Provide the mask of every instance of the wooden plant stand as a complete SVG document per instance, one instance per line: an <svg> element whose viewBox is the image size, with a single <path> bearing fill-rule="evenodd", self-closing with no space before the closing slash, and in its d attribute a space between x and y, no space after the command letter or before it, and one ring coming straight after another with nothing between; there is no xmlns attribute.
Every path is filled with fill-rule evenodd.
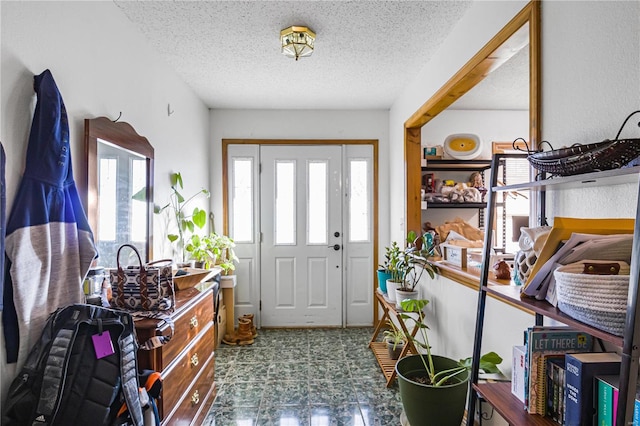
<svg viewBox="0 0 640 426"><path fill-rule="evenodd" d="M369 348L371 348L382 371L387 381L385 386L390 387L396 377L395 367L397 360L392 360L388 354L386 342L381 342L377 341L378 334L385 328L388 319L390 321L392 314L396 319L406 336L410 333L401 317L402 311L398 312L394 304L390 302L380 293L376 290L375 296L383 311L383 315L376 327L369 343ZM416 354L418 353L411 339L404 346L400 354L399 359L409 354ZM418 326L414 324L410 334L413 338L418 330Z"/></svg>

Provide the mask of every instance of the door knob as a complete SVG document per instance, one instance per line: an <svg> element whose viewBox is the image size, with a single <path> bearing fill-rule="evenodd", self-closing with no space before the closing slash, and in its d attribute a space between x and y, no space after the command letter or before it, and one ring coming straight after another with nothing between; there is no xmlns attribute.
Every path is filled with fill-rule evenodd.
<svg viewBox="0 0 640 426"><path fill-rule="evenodd" d="M341 246L338 244L334 244L336 245L329 246L327 247L332 248L336 251L337 251L341 249Z"/></svg>

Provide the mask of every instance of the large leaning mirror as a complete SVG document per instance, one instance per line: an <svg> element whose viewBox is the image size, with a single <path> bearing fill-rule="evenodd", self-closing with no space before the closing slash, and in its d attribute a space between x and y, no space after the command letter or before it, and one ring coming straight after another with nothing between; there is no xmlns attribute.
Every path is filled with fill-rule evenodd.
<svg viewBox="0 0 640 426"><path fill-rule="evenodd" d="M146 138L138 134L130 124L123 122L115 122L105 117L85 120L85 148L87 169L88 207L88 216L99 253L98 266L115 267L118 248L125 243L133 244L140 253L143 262L147 262L152 256L153 172L154 149Z"/></svg>

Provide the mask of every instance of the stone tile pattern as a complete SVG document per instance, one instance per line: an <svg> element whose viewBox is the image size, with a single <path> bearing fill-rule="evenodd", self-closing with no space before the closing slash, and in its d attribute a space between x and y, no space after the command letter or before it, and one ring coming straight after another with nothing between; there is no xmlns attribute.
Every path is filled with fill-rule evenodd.
<svg viewBox="0 0 640 426"><path fill-rule="evenodd" d="M204 426L262 426L271 425L294 426L374 426L401 425L402 408L397 383L388 389L383 375L368 345L373 329L369 328L350 328L346 329L273 329L259 330L259 335L252 346L233 346L221 345L216 352L216 366L215 376L218 389L216 398L204 422Z"/></svg>

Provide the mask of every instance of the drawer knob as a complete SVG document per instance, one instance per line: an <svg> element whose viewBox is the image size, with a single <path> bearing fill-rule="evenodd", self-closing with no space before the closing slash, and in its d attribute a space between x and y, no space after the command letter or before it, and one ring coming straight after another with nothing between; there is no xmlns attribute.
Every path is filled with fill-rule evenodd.
<svg viewBox="0 0 640 426"><path fill-rule="evenodd" d="M196 367L199 363L198 356L196 352L191 358L191 363L193 367Z"/></svg>
<svg viewBox="0 0 640 426"><path fill-rule="evenodd" d="M195 390L191 397L191 402L194 406L198 404L200 399L199 398L199 394L198 390Z"/></svg>
<svg viewBox="0 0 640 426"><path fill-rule="evenodd" d="M189 324L191 329L196 328L198 325L198 321L197 316L195 316L191 318Z"/></svg>

